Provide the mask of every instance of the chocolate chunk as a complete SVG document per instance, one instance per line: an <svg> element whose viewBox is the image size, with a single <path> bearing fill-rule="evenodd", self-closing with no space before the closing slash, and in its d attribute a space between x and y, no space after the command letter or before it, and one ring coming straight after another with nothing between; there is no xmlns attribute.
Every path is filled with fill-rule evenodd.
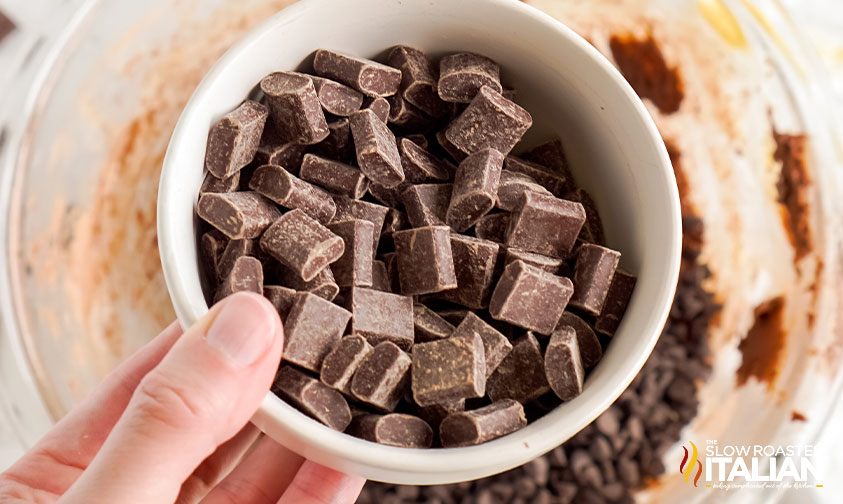
<svg viewBox="0 0 843 504"><path fill-rule="evenodd" d="M254 165L261 166L266 164L280 166L292 174L298 174L303 157L309 146L293 142L288 142L279 144L267 144L259 146ZM241 177L241 188L244 181L247 188L249 181Z"/></svg>
<svg viewBox="0 0 843 504"><path fill-rule="evenodd" d="M457 283L451 247L450 230L447 226L430 226L395 232L393 236L396 248L401 292L406 295L425 294L439 292L457 287Z"/></svg>
<svg viewBox="0 0 843 504"><path fill-rule="evenodd" d="M535 182L530 176L520 173L507 170L503 170L500 177L500 183L497 195L497 207L507 211L512 211L518 206L521 196L524 192L531 191L549 195L553 195L547 189Z"/></svg>
<svg viewBox="0 0 843 504"><path fill-rule="evenodd" d="M384 97L365 97L362 109L367 109L372 111L378 119L385 123L388 121L390 110L390 104Z"/></svg>
<svg viewBox="0 0 843 504"><path fill-rule="evenodd" d="M446 136L446 133L443 129L442 131L438 131L435 135L437 142L442 149L453 159L458 162L460 162L467 157L467 154L463 152L448 140Z"/></svg>
<svg viewBox="0 0 843 504"><path fill-rule="evenodd" d="M536 163L554 173L558 174L565 181L563 189L566 193L576 190L576 187L563 146L560 140L556 139L537 146L521 154L521 158Z"/></svg>
<svg viewBox="0 0 843 504"><path fill-rule="evenodd" d="M372 287L372 267L373 255L371 244L373 240L374 226L371 222L364 220L349 220L327 225L329 230L343 239L345 246L344 253L331 267L338 286L342 287L361 286Z"/></svg>
<svg viewBox="0 0 843 504"><path fill-rule="evenodd" d="M513 399L525 404L538 398L550 390L544 367L544 359L538 342L533 334L529 332L513 343L513 348L487 380L487 392L492 401L498 401L502 399Z"/></svg>
<svg viewBox="0 0 843 504"><path fill-rule="evenodd" d="M309 216L324 224L330 223L336 212L336 206L331 195L321 188L300 179L279 166L265 165L258 168L252 176L249 184L251 189L288 209L299 209Z"/></svg>
<svg viewBox="0 0 843 504"><path fill-rule="evenodd" d="M420 406L424 406L474 397L482 397L485 393L486 372L483 342L479 335L472 331L464 331L458 336L414 345L412 351L411 382L414 401Z"/></svg>
<svg viewBox="0 0 843 504"><path fill-rule="evenodd" d="M416 414L431 425L438 427L445 418L452 413L465 411L466 400L462 399L457 401L435 404L429 406L421 407L416 405L413 409Z"/></svg>
<svg viewBox="0 0 843 504"><path fill-rule="evenodd" d="M421 304L417 303L413 305L415 343L421 343L444 339L450 337L456 328L453 325L441 317L432 310Z"/></svg>
<svg viewBox="0 0 843 504"><path fill-rule="evenodd" d="M471 102L483 86L487 86L499 94L503 91L500 81L500 67L492 60L482 55L471 53L459 53L443 57L440 62L440 78L438 82L438 94L443 101L467 103Z"/></svg>
<svg viewBox="0 0 843 504"><path fill-rule="evenodd" d="M579 248L573 276L574 292L570 300L571 305L592 314L597 315L601 313L605 301L620 258L619 252L594 244L584 244Z"/></svg>
<svg viewBox="0 0 843 504"><path fill-rule="evenodd" d="M387 59L389 65L402 71L402 79L399 91L404 99L428 115L435 117L442 117L448 113L448 108L438 95L437 90L438 73L428 57L419 49L407 46L396 46L390 52Z"/></svg>
<svg viewBox="0 0 843 504"><path fill-rule="evenodd" d="M419 109L404 99L400 93L387 98L390 108L388 119L388 123L400 127L404 130L420 130L425 129L432 123L432 119Z"/></svg>
<svg viewBox="0 0 843 504"><path fill-rule="evenodd" d="M358 168L341 162L328 159L311 154L306 154L301 165L300 177L304 180L314 183L333 193L345 195L354 199L359 199L367 192L369 181ZM332 199L331 204L335 206Z"/></svg>
<svg viewBox="0 0 843 504"><path fill-rule="evenodd" d="M398 269L397 253L392 252L382 255L386 266L390 284L390 292L396 293L400 293L400 285Z"/></svg>
<svg viewBox="0 0 843 504"><path fill-rule="evenodd" d="M404 181L404 175L395 137L384 122L380 121L371 110L362 110L351 115L349 120L356 151L358 165L365 175L377 184L387 187L393 187Z"/></svg>
<svg viewBox="0 0 843 504"><path fill-rule="evenodd" d="M488 214L480 218L475 225L475 235L479 238L501 243L506 242L506 233L510 223L511 214L507 213L496 213L492 214Z"/></svg>
<svg viewBox="0 0 843 504"><path fill-rule="evenodd" d="M438 315L453 325L457 326L464 320L471 311L466 309L460 308L445 308L437 311Z"/></svg>
<svg viewBox="0 0 843 504"><path fill-rule="evenodd" d="M395 232L407 229L410 227L410 223L406 214L394 208L390 208L385 219L382 234L385 235L390 235Z"/></svg>
<svg viewBox="0 0 843 504"><path fill-rule="evenodd" d="M490 377L503 360L512 350L512 345L506 337L500 332L477 316L475 313L469 312L462 321L453 333L452 337L458 337L470 334L475 334L479 335L483 343L486 368L486 377Z"/></svg>
<svg viewBox="0 0 843 504"><path fill-rule="evenodd" d="M392 292L391 280L385 262L378 260L374 260L372 267L372 278L373 276L372 288L384 292Z"/></svg>
<svg viewBox="0 0 843 504"><path fill-rule="evenodd" d="M271 117L283 142L297 142L303 144L316 144L325 139L329 133L325 116L323 112L312 80L306 76L292 72L273 72L260 81L260 87L265 96L271 112Z"/></svg>
<svg viewBox="0 0 843 504"><path fill-rule="evenodd" d="M443 420L439 428L440 438L444 448L477 445L506 435L525 427L527 423L522 404L513 400L505 399L472 411L453 413Z"/></svg>
<svg viewBox="0 0 843 504"><path fill-rule="evenodd" d="M550 334L555 328L573 292L572 282L567 278L559 277L521 261L515 261L506 267L491 297L489 312L495 318L543 334Z"/></svg>
<svg viewBox="0 0 843 504"><path fill-rule="evenodd" d="M197 214L204 220L220 231L230 239L251 239L259 237L269 225L282 214L271 201L254 192L236 192L234 193L208 193L201 196L198 203Z"/></svg>
<svg viewBox="0 0 843 504"><path fill-rule="evenodd" d="M576 331L571 326L561 326L552 334L545 353L545 372L551 388L558 397L564 401L570 400L579 395L582 391L584 376L584 368L580 353Z"/></svg>
<svg viewBox="0 0 843 504"><path fill-rule="evenodd" d="M218 230L213 230L203 234L200 239L199 250L200 261L204 268L206 278L215 282L219 279L225 277L219 273L219 265L220 261L229 240Z"/></svg>
<svg viewBox="0 0 843 504"><path fill-rule="evenodd" d="M487 213L495 206L504 156L495 149L484 149L471 154L461 162L457 170L446 218L446 222L457 232L463 232L475 224L477 220Z"/></svg>
<svg viewBox="0 0 843 504"><path fill-rule="evenodd" d="M410 186L402 192L401 196L409 221L413 227L435 226L444 225L453 187L453 184L420 184Z"/></svg>
<svg viewBox="0 0 843 504"><path fill-rule="evenodd" d="M413 346L414 334L413 301L411 297L388 293L366 288L353 287L349 297L349 306L353 315L351 325L351 334L362 336L374 346L384 341L388 341L396 345L403 350L408 350Z"/></svg>
<svg viewBox="0 0 843 504"><path fill-rule="evenodd" d="M205 168L219 179L225 179L233 175L252 161L257 150L269 112L266 106L254 101L246 100L238 108L224 116L212 127L208 137L205 156Z"/></svg>
<svg viewBox="0 0 843 504"><path fill-rule="evenodd" d="M398 90L402 77L401 71L374 61L320 48L314 55L313 67L317 74L343 83L369 96L387 96L395 94Z"/></svg>
<svg viewBox="0 0 843 504"><path fill-rule="evenodd" d="M570 182L564 176L550 170L543 166L514 156L507 156L504 164L505 170L515 173L519 173L528 176L541 186L557 197L561 197L567 193L567 188ZM515 200L516 205L518 200Z"/></svg>
<svg viewBox="0 0 843 504"><path fill-rule="evenodd" d="M285 334L285 345L283 359L304 368L319 373L323 360L340 340L351 316L350 312L318 296L308 293L297 293L284 324Z"/></svg>
<svg viewBox="0 0 843 504"><path fill-rule="evenodd" d="M578 189L568 194L567 199L579 202L583 205L586 215L586 220L579 236L583 241L600 245L605 245L605 240L602 223L602 221L593 200L585 190Z"/></svg>
<svg viewBox="0 0 843 504"><path fill-rule="evenodd" d="M322 382L333 388L349 394L351 379L363 360L373 348L363 336L350 335L342 338L330 353L326 355L322 363L320 378Z"/></svg>
<svg viewBox="0 0 843 504"><path fill-rule="evenodd" d="M344 251L344 241L318 222L307 215L301 210L293 210L279 217L266 231L261 238L260 243L262 249L284 265L296 272L305 281L310 281L323 269L340 258Z"/></svg>
<svg viewBox="0 0 843 504"><path fill-rule="evenodd" d="M560 274L566 272L568 267L563 259L556 258L512 248L508 248L506 251L504 267L519 260L527 264L538 268L553 274L563 276L569 276Z"/></svg>
<svg viewBox="0 0 843 504"><path fill-rule="evenodd" d="M445 138L456 147L467 154L473 153L487 148L493 148L505 155L508 154L532 124L532 118L528 112L516 104L504 98L492 88L483 86L465 110L455 119L451 123L445 131Z"/></svg>
<svg viewBox="0 0 843 504"><path fill-rule="evenodd" d="M430 448L433 440L433 430L423 419L407 414L393 413L385 415L365 415L355 418L348 432L356 436L371 442L403 448Z"/></svg>
<svg viewBox="0 0 843 504"><path fill-rule="evenodd" d="M384 341L377 345L363 360L352 378L351 391L356 398L381 410L388 411L393 411L402 397L409 381L409 371L411 364L411 358L396 345L388 341Z"/></svg>
<svg viewBox="0 0 843 504"><path fill-rule="evenodd" d="M499 244L490 241L452 233L450 237L452 254L457 283L457 288L443 292L438 297L474 309L483 309L488 307L495 275L495 266L498 260Z"/></svg>
<svg viewBox="0 0 843 504"><path fill-rule="evenodd" d="M424 134L418 133L412 133L406 134L403 138L411 141L423 149L427 150L430 145L428 139ZM400 140L399 142L399 150L400 148Z"/></svg>
<svg viewBox="0 0 843 504"><path fill-rule="evenodd" d="M585 221L585 212L581 204L533 192L527 192L522 195L520 203L512 214L510 225L507 231L507 246L557 258L564 258L568 256Z"/></svg>
<svg viewBox="0 0 843 504"><path fill-rule="evenodd" d="M357 111L361 108L363 101L363 95L359 92L341 83L325 78L307 75L313 82L319 102L325 112L338 116L347 116Z"/></svg>
<svg viewBox="0 0 843 504"><path fill-rule="evenodd" d="M341 222L347 220L360 219L372 222L374 226L373 253L376 253L380 237L389 208L364 201L356 200L343 196L335 196L334 199L337 210L334 218L334 222Z"/></svg>
<svg viewBox="0 0 843 504"><path fill-rule="evenodd" d="M217 265L218 278L221 280L228 276L235 263L240 257L247 256L258 257L259 248L256 240L248 239L242 240L229 240L219 258Z"/></svg>
<svg viewBox="0 0 843 504"><path fill-rule="evenodd" d="M439 159L425 149L408 138L401 138L398 144L403 169L407 182L417 184L448 181L451 176L447 163Z"/></svg>
<svg viewBox="0 0 843 504"><path fill-rule="evenodd" d="M614 275L602 311L594 323L594 329L609 336L613 336L616 331L625 312L632 295L636 282L636 277L621 270L617 270Z"/></svg>
<svg viewBox="0 0 843 504"><path fill-rule="evenodd" d="M287 316L293 304L296 295L296 291L286 287L274 285L265 285L263 288L263 295L271 302L278 312L283 321Z"/></svg>
<svg viewBox="0 0 843 504"><path fill-rule="evenodd" d="M229 177L224 179L219 179L209 172L207 173L199 191L200 198L204 193L228 193L238 191L240 184L241 169Z"/></svg>
<svg viewBox="0 0 843 504"><path fill-rule="evenodd" d="M582 359L583 366L587 369L592 367L598 363L602 357L602 348L599 340L594 331L588 323L577 315L566 311L561 318L556 331L565 326L570 327L576 332L580 354Z"/></svg>
<svg viewBox="0 0 843 504"><path fill-rule="evenodd" d="M328 122L329 135L320 143L314 146L314 152L322 156L340 161L346 163L354 162L356 158L354 146L350 128L349 120L346 118ZM302 155L299 164L304 159Z"/></svg>
<svg viewBox="0 0 843 504"><path fill-rule="evenodd" d="M237 259L227 276L218 289L215 296L215 301L218 301L236 292L246 291L261 294L263 293L263 269L260 261L252 257L245 256Z"/></svg>
<svg viewBox="0 0 843 504"><path fill-rule="evenodd" d="M300 292L308 292L320 297L329 301L333 301L339 292L340 289L333 274L331 267L325 267L312 279L308 281L304 281L298 273L284 266L279 265L277 269L277 275L281 284Z"/></svg>
<svg viewBox="0 0 843 504"><path fill-rule="evenodd" d="M340 393L290 366L282 366L277 375L273 387L273 391L287 400L308 415L329 427L338 431L344 431L352 420L351 413L347 401Z"/></svg>

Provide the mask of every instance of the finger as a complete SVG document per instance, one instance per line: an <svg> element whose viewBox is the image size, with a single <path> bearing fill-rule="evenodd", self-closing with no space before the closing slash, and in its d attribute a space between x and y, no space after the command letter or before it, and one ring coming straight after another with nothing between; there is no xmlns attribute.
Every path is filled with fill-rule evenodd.
<svg viewBox="0 0 843 504"><path fill-rule="evenodd" d="M325 467L311 461L305 461L290 486L280 499L277 504L351 504L356 501L366 481L365 479L357 476L351 476Z"/></svg>
<svg viewBox="0 0 843 504"><path fill-rule="evenodd" d="M255 450L247 456L239 466L208 494L201 504L275 504L279 498L291 483L304 462L303 458L280 445L268 437L264 437L259 441Z"/></svg>
<svg viewBox="0 0 843 504"><path fill-rule="evenodd" d="M251 293L238 293L222 301L183 335L157 367L148 373L138 386L127 408L89 467L68 492L70 502L123 502L128 494L136 504L170 502L176 499L182 484L197 466L221 444L235 435L248 421L257 409L269 388L279 364L283 343L282 327L277 312L264 297Z"/></svg>
<svg viewBox="0 0 843 504"><path fill-rule="evenodd" d="M5 473L33 488L59 494L64 493L90 463L124 410L138 384L145 375L160 362L182 333L180 326L175 322L118 367L76 407L56 424L27 454Z"/></svg>

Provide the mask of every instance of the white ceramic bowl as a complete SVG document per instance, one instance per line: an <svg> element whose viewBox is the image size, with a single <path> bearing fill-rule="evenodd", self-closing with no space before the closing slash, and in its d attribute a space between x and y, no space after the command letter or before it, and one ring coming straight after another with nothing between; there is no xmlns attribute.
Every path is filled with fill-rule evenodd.
<svg viewBox="0 0 843 504"><path fill-rule="evenodd" d="M482 52L502 65L502 79L518 90L517 101L531 112L536 122L527 138L537 142L557 135L563 139L577 181L594 196L603 221L610 246L623 252L622 267L639 275L639 281L623 321L601 363L589 374L582 395L514 434L472 448L413 450L376 445L336 432L306 417L269 393L252 421L271 437L309 459L338 470L376 480L407 484L436 484L475 479L516 467L558 446L597 417L620 395L641 368L658 338L673 297L680 262L681 226L678 195L672 168L659 133L642 103L615 68L586 41L552 18L516 0L355 0L303 0L274 16L243 39L222 58L203 80L185 109L171 139L161 178L158 213L159 246L167 284L178 318L185 327L192 324L208 310L200 285L196 248L194 211L201 182L206 140L210 125L239 104L262 77L275 70L297 68L316 48L329 48L372 58L397 43L418 46L435 56L456 51Z"/></svg>

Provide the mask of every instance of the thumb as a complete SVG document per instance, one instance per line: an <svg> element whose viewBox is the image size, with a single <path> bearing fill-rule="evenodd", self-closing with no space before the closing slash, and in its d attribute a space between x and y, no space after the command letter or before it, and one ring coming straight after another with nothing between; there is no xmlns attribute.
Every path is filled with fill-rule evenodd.
<svg viewBox="0 0 843 504"><path fill-rule="evenodd" d="M91 464L64 496L63 502L106 503L121 502L148 503L175 502L182 483L204 459L245 425L257 409L270 386L278 367L283 345L283 329L276 311L268 301L256 294L238 293L222 301L183 335L166 356L140 383L126 409Z"/></svg>

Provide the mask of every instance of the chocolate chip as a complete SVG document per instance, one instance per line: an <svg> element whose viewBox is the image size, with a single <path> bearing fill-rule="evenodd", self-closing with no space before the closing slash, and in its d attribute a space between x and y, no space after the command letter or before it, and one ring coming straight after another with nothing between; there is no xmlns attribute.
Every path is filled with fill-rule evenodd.
<svg viewBox="0 0 843 504"><path fill-rule="evenodd" d="M458 337L472 334L476 334L480 337L483 344L485 363L485 373L487 378L493 374L503 360L512 350L513 346L505 336L493 327L478 317L475 313L467 313L453 333L452 337Z"/></svg>
<svg viewBox="0 0 843 504"><path fill-rule="evenodd" d="M349 432L368 441L390 446L406 448L429 448L433 441L433 430L423 419L407 414L393 413L385 415L364 415L356 418L349 428Z"/></svg>
<svg viewBox="0 0 843 504"><path fill-rule="evenodd" d="M311 280L323 269L340 258L344 252L344 244L342 239L300 210L293 210L279 217L266 231L261 238L260 243L262 249L271 255L277 260L297 273L305 281Z"/></svg>
<svg viewBox="0 0 843 504"><path fill-rule="evenodd" d="M390 341L403 350L408 350L412 347L414 340L414 326L413 303L412 298L361 287L353 287L349 297L349 306L352 313L351 333L366 338L372 345L376 345L383 341Z"/></svg>
<svg viewBox="0 0 843 504"><path fill-rule="evenodd" d="M471 53L459 53L443 57L440 62L440 78L438 84L438 94L443 101L467 103L471 102L483 86L488 86L497 93L502 93L502 87L500 81L500 67L492 60L482 55Z"/></svg>
<svg viewBox="0 0 843 504"><path fill-rule="evenodd" d="M545 352L545 373L551 388L559 398L565 401L570 400L578 396L582 391L584 376L584 369L578 344L576 331L571 326L562 326L555 330L551 337Z"/></svg>
<svg viewBox="0 0 843 504"><path fill-rule="evenodd" d="M514 400L504 399L482 408L471 411L453 413L444 419L440 426L440 438L444 447L470 446L486 442L509 434L525 426L526 422L523 409L520 403Z"/></svg>
<svg viewBox="0 0 843 504"><path fill-rule="evenodd" d="M273 72L261 80L260 87L265 96L271 112L271 117L283 142L295 142L303 144L316 144L325 139L329 133L325 116L323 112L312 80L307 76L293 72Z"/></svg>
<svg viewBox="0 0 843 504"><path fill-rule="evenodd" d="M236 292L246 291L261 294L263 293L263 269L260 261L252 257L245 256L237 259L230 271L218 289L215 298L218 301Z"/></svg>
<svg viewBox="0 0 843 504"><path fill-rule="evenodd" d="M371 245L373 241L374 226L371 222L364 220L348 220L327 225L330 231L341 238L345 244L345 248L341 257L331 265L331 269L339 287L350 287L354 286L371 287L373 282L373 275L372 271L373 257Z"/></svg>
<svg viewBox="0 0 843 504"><path fill-rule="evenodd" d="M335 196L336 212L333 222L340 222L348 220L359 219L370 221L374 225L373 246L373 253L376 253L380 237L389 208L371 203L366 201L356 200L343 196Z"/></svg>
<svg viewBox="0 0 843 504"><path fill-rule="evenodd" d="M492 317L543 334L549 334L555 329L573 291L573 286L569 279L556 276L538 268L528 265L522 261L515 261L506 267L492 295L489 310Z"/></svg>
<svg viewBox="0 0 843 504"><path fill-rule="evenodd" d="M298 178L280 166L265 165L258 168L251 177L249 184L251 189L282 206L292 210L299 209L309 216L323 224L330 223L336 212L336 204L329 193L317 186Z"/></svg>
<svg viewBox="0 0 843 504"><path fill-rule="evenodd" d="M200 197L197 209L198 216L232 240L245 239L253 239L259 237L270 224L280 217L281 213L273 203L255 192L236 192L234 193L208 193Z"/></svg>
<svg viewBox="0 0 843 504"><path fill-rule="evenodd" d="M489 306L495 272L495 266L498 260L499 252L499 245L490 241L451 233L450 237L452 254L457 283L457 288L442 292L439 297L446 300L474 309L483 309Z"/></svg>
<svg viewBox="0 0 843 504"><path fill-rule="evenodd" d="M450 124L445 132L445 138L464 153L469 154L488 148L494 148L506 156L532 124L532 118L528 112L513 102L502 97L494 88L483 86L465 110L455 119Z"/></svg>
<svg viewBox="0 0 843 504"><path fill-rule="evenodd" d="M359 199L367 192L369 182L359 169L350 165L311 154L305 154L300 171L300 178L318 185L333 193L347 196L354 199ZM335 211L335 206L332 199L332 203Z"/></svg>
<svg viewBox="0 0 843 504"><path fill-rule="evenodd" d="M282 366L277 375L273 387L273 391L292 403L305 413L331 428L340 431L345 430L352 418L348 404L343 396L335 390L289 366Z"/></svg>
<svg viewBox="0 0 843 504"><path fill-rule="evenodd" d="M345 54L338 52L321 49L314 54L313 67L317 74L343 83L369 96L387 96L397 93L402 77L401 71L374 61Z"/></svg>
<svg viewBox="0 0 843 504"><path fill-rule="evenodd" d="M439 292L457 287L457 283L451 246L450 235L450 229L445 226L430 226L395 232L393 236L396 248L401 292L406 295L425 294Z"/></svg>
<svg viewBox="0 0 843 504"><path fill-rule="evenodd" d="M458 335L440 340L414 344L412 351L412 388L414 401L421 406L428 406L433 404L456 401L472 397L482 397L485 393L486 376L483 343L478 333L464 331Z"/></svg>
<svg viewBox="0 0 843 504"><path fill-rule="evenodd" d="M497 194L496 206L504 211L512 211L518 206L521 196L524 192L531 191L551 195L550 191L537 183L529 176L522 173L515 172L508 170L502 170L500 177L500 183Z"/></svg>
<svg viewBox="0 0 843 504"><path fill-rule="evenodd" d="M363 101L363 95L359 92L341 83L325 78L308 75L314 85L320 104L325 112L338 116L347 116L359 110Z"/></svg>
<svg viewBox="0 0 843 504"><path fill-rule="evenodd" d="M596 365L602 357L602 348L600 342L592 328L581 318L571 312L565 311L561 317L556 330L564 326L570 327L576 332L579 349L582 359L583 366L588 369Z"/></svg>
<svg viewBox="0 0 843 504"><path fill-rule="evenodd" d="M350 395L350 383L353 376L360 364L373 348L366 339L358 335L350 335L342 338L332 350L323 358L320 375L321 381L331 387L346 393Z"/></svg>
<svg viewBox="0 0 843 504"><path fill-rule="evenodd" d="M387 340L378 344L363 360L352 378L351 391L356 398L383 411L393 411L400 400L409 382L409 371L412 359L396 345Z"/></svg>
<svg viewBox="0 0 843 504"><path fill-rule="evenodd" d="M616 270L611 283L602 311L595 321L594 326L595 330L607 335L613 336L619 325L628 304L631 298L636 281L636 277L620 270Z"/></svg>
<svg viewBox="0 0 843 504"><path fill-rule="evenodd" d="M364 100L362 109L367 109L372 111L378 119L385 123L388 121L390 110L390 104L384 97L365 97Z"/></svg>
<svg viewBox="0 0 843 504"><path fill-rule="evenodd" d="M208 137L205 156L205 168L216 177L220 179L229 178L252 161L257 150L269 112L266 106L254 101L246 100L241 105L218 121L211 129Z"/></svg>
<svg viewBox="0 0 843 504"><path fill-rule="evenodd" d="M496 202L504 156L495 149L484 149L471 154L461 162L457 170L450 202L446 216L446 222L457 232L465 231L476 223L479 219L493 208Z"/></svg>
<svg viewBox="0 0 843 504"><path fill-rule="evenodd" d="M513 343L513 348L487 380L487 393L494 402L503 399L513 399L523 403L531 401L551 390L545 373L543 356L538 342L532 333L528 333Z"/></svg>
<svg viewBox="0 0 843 504"><path fill-rule="evenodd" d="M324 299L309 293L298 293L291 307L284 325L285 333L285 345L283 359L306 369L316 372L320 371L323 360L340 340L351 316L350 312Z"/></svg>
<svg viewBox="0 0 843 504"><path fill-rule="evenodd" d="M556 258L512 248L507 248L504 263L505 267L512 263L519 260L527 264L559 276L567 276L560 274L567 271L567 265L563 259Z"/></svg>
<svg viewBox="0 0 843 504"><path fill-rule="evenodd" d="M355 145L358 165L365 175L374 182L385 187L393 187L404 181L404 175L395 137L387 127L371 110L365 109L350 115L350 126Z"/></svg>
<svg viewBox="0 0 843 504"><path fill-rule="evenodd" d="M581 204L533 192L527 192L522 194L519 204L513 212L507 234L507 246L558 258L567 258L585 221L585 213Z"/></svg>
<svg viewBox="0 0 843 504"><path fill-rule="evenodd" d="M571 305L592 314L597 315L601 313L605 301L620 258L619 252L594 244L583 244L579 250L573 276L574 292L570 301Z"/></svg>
<svg viewBox="0 0 843 504"><path fill-rule="evenodd" d="M447 139L445 129L436 133L435 137L439 146L454 160L459 163L468 156Z"/></svg>
<svg viewBox="0 0 843 504"><path fill-rule="evenodd" d="M281 266L275 270L279 282L285 286L301 292L308 292L330 301L334 300L340 290L333 275L331 267L325 267L312 279L308 281L304 281L298 273L284 266Z"/></svg>
<svg viewBox="0 0 843 504"><path fill-rule="evenodd" d="M294 142L261 144L255 156L254 165L261 166L266 164L280 166L292 174L298 174L303 157L309 146ZM248 187L249 180L241 177L241 187ZM329 124L329 132L332 131Z"/></svg>

